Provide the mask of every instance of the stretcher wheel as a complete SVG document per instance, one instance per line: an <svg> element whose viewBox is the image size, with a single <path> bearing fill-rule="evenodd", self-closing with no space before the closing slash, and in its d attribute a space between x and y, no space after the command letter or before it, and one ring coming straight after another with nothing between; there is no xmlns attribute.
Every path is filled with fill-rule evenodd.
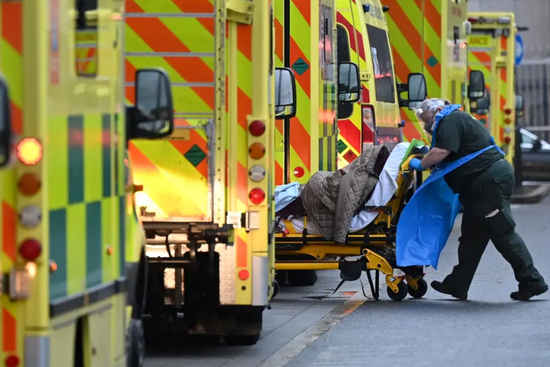
<svg viewBox="0 0 550 367"><path fill-rule="evenodd" d="M388 285L387 289L387 293L390 299L394 301L402 301L406 297L408 292L408 288L404 281L402 281L398 283L398 291L396 294Z"/></svg>
<svg viewBox="0 0 550 367"><path fill-rule="evenodd" d="M411 297L416 298L421 298L426 294L428 289L428 285L426 281L422 278L417 280L418 285L418 289L417 290L413 289L411 285L407 284L408 289L408 293Z"/></svg>
<svg viewBox="0 0 550 367"><path fill-rule="evenodd" d="M313 286L316 282L318 278L315 270L288 270L288 282L293 286Z"/></svg>

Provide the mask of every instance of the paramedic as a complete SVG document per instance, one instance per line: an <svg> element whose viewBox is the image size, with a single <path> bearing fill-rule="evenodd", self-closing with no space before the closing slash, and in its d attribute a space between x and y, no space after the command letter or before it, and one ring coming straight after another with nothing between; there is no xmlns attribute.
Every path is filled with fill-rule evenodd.
<svg viewBox="0 0 550 367"><path fill-rule="evenodd" d="M490 240L505 259L510 263L519 284L518 291L511 292L510 297L515 300L528 300L547 291L548 286L534 265L532 257L523 240L515 230L515 223L511 214L510 200L514 187L514 174L511 166L498 148L492 147L446 174L444 178L448 186L459 195L459 200L464 209L458 251L458 263L442 282L434 281L430 284L434 290L463 300L467 298L467 293L485 248ZM416 170L423 170L443 162L444 165L493 145L494 141L484 126L470 114L459 110L458 106L453 109L449 101L433 98L422 102L417 111L417 116L424 125L424 129L435 139L432 149L422 160L414 159L411 163L411 167ZM438 124L434 123L439 113Z"/></svg>

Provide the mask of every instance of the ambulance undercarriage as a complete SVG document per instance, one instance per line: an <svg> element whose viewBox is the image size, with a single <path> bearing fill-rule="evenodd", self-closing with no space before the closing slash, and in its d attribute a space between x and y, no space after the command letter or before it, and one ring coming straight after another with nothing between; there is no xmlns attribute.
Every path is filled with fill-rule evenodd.
<svg viewBox="0 0 550 367"><path fill-rule="evenodd" d="M216 224L166 223L144 223L147 237L148 279L145 314L150 327L160 326L164 328L167 322L172 324L177 330L183 328L190 334L205 334L215 336L224 335L227 343L250 344L256 342L262 329L262 306L244 306L232 305L234 290L235 253L232 245L226 245L229 241L230 231L228 227L219 228Z"/></svg>

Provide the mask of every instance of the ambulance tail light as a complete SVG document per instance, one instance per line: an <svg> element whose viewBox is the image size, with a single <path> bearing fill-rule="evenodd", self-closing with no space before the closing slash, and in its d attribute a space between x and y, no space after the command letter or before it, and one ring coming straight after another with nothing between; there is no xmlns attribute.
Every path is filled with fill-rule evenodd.
<svg viewBox="0 0 550 367"><path fill-rule="evenodd" d="M477 18L468 18L468 21L472 24L477 24L479 21L479 19Z"/></svg>
<svg viewBox="0 0 550 367"><path fill-rule="evenodd" d="M18 183L18 190L25 196L32 196L39 192L41 185L41 180L36 174L32 173L25 173L19 178Z"/></svg>
<svg viewBox="0 0 550 367"><path fill-rule="evenodd" d="M252 121L249 126L249 131L253 136L258 137L262 135L265 132L266 128L265 124L261 121L257 120L253 121Z"/></svg>
<svg viewBox="0 0 550 367"><path fill-rule="evenodd" d="M262 166L256 165L249 170L249 176L252 181L258 182L262 181L265 177L266 173L265 169Z"/></svg>
<svg viewBox="0 0 550 367"><path fill-rule="evenodd" d="M376 138L374 109L372 105L362 105L362 142L364 147L366 144L370 145L374 145Z"/></svg>
<svg viewBox="0 0 550 367"><path fill-rule="evenodd" d="M512 110L511 108L507 108L504 110L505 114L509 115L512 114Z"/></svg>
<svg viewBox="0 0 550 367"><path fill-rule="evenodd" d="M250 275L249 271L247 269L243 269L239 271L238 275L240 280L244 281L248 279Z"/></svg>
<svg viewBox="0 0 550 367"><path fill-rule="evenodd" d="M511 142L511 138L509 137L505 137L504 140L505 144L510 144Z"/></svg>
<svg viewBox="0 0 550 367"><path fill-rule="evenodd" d="M27 239L20 245L19 252L20 254L25 260L30 262L36 260L40 255L42 251L42 247L40 242L34 239Z"/></svg>
<svg viewBox="0 0 550 367"><path fill-rule="evenodd" d="M20 365L20 358L14 355L11 355L7 357L5 361L5 366L8 367L19 367Z"/></svg>
<svg viewBox="0 0 550 367"><path fill-rule="evenodd" d="M265 146L261 143L257 142L250 145L249 149L249 153L250 157L256 160L260 159L264 157L266 151Z"/></svg>
<svg viewBox="0 0 550 367"><path fill-rule="evenodd" d="M265 193L262 189L258 188L255 188L250 191L249 196L251 202L257 205L261 204L264 201L265 197Z"/></svg>
<svg viewBox="0 0 550 367"><path fill-rule="evenodd" d="M17 155L19 159L23 164L28 165L34 165L39 163L42 158L42 146L38 140L34 138L25 138L17 145Z"/></svg>
<svg viewBox="0 0 550 367"><path fill-rule="evenodd" d="M37 226L41 223L42 215L40 208L34 205L28 205L21 210L19 214L19 220L22 226L29 229Z"/></svg>

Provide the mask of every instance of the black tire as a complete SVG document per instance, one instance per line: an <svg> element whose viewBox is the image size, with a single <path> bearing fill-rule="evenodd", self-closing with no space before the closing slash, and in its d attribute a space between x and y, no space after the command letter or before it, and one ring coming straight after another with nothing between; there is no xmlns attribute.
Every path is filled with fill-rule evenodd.
<svg viewBox="0 0 550 367"><path fill-rule="evenodd" d="M222 337L218 335L210 335L200 334L198 335L194 335L190 336L190 340L193 344L202 345L217 345Z"/></svg>
<svg viewBox="0 0 550 367"><path fill-rule="evenodd" d="M293 270L288 272L288 279L289 283L293 286L314 286L318 278L315 270Z"/></svg>
<svg viewBox="0 0 550 367"><path fill-rule="evenodd" d="M254 345L258 342L260 338L260 333L253 335L226 335L224 338L226 344L233 346L237 346Z"/></svg>
<svg viewBox="0 0 550 367"><path fill-rule="evenodd" d="M273 291L273 293L271 299L274 299L277 295L280 289L280 287L278 281L274 279L272 283Z"/></svg>
<svg viewBox="0 0 550 367"><path fill-rule="evenodd" d="M410 284L407 284L408 292L408 294L412 297L417 299L421 298L427 293L428 289L428 285L426 281L422 278L421 278L417 280L418 285L418 289L416 290L412 288Z"/></svg>
<svg viewBox="0 0 550 367"><path fill-rule="evenodd" d="M279 271L276 271L275 278L275 279L279 284L279 286L283 286L286 284L287 278L287 271L283 270Z"/></svg>
<svg viewBox="0 0 550 367"><path fill-rule="evenodd" d="M127 367L143 367L144 363L145 353L145 338L143 324L141 320L135 319L131 319L127 334L126 342L127 362Z"/></svg>
<svg viewBox="0 0 550 367"><path fill-rule="evenodd" d="M408 292L408 288L404 281L402 281L398 283L398 291L396 294L388 285L387 289L387 293L390 299L394 301L402 301L406 297Z"/></svg>
<svg viewBox="0 0 550 367"><path fill-rule="evenodd" d="M148 290L148 286L149 266L148 259L145 253L145 249L143 247L142 250L140 260L138 266L138 272L134 291L134 300L132 312L132 318L140 321L145 311L147 300Z"/></svg>

